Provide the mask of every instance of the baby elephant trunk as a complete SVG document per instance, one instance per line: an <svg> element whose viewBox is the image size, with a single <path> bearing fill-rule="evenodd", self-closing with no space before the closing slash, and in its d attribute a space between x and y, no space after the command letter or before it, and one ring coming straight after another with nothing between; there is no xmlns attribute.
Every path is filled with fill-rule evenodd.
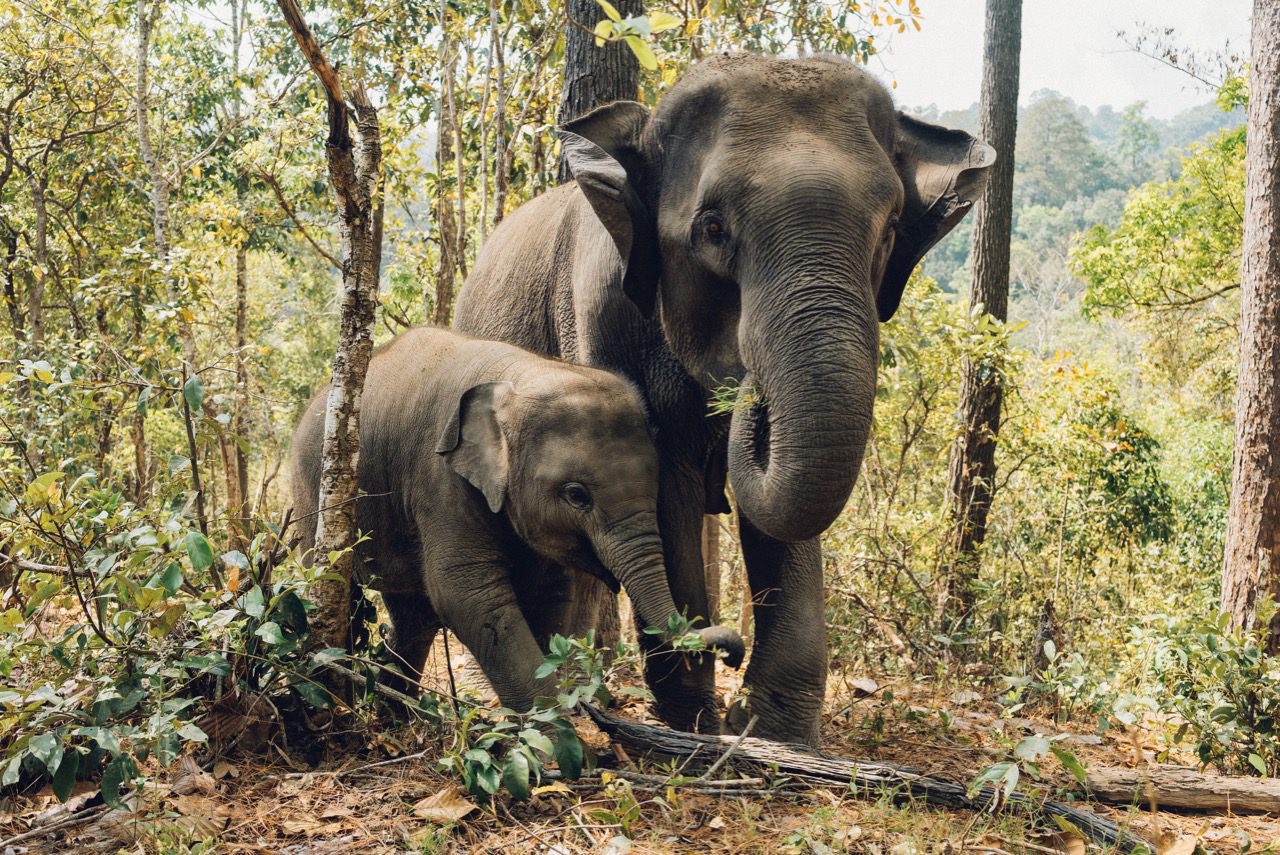
<svg viewBox="0 0 1280 855"><path fill-rule="evenodd" d="M656 524L641 534L623 538L605 536L597 546L599 558L627 592L636 610L639 626L663 629L662 641L671 641L668 630L670 619L678 613L671 594L666 572L661 541L656 533ZM739 668L745 655L745 645L740 635L732 629L721 626L708 626L693 631L704 641L707 648L724 652L724 660L730 667Z"/></svg>

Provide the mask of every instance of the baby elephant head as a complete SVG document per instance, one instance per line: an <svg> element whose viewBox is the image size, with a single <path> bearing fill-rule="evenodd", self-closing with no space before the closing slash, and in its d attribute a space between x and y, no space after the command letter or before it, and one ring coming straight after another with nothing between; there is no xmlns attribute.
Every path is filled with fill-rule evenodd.
<svg viewBox="0 0 1280 855"><path fill-rule="evenodd" d="M620 378L596 369L557 364L514 380L481 383L465 391L435 450L454 470L482 494L491 512L505 514L517 535L540 556L604 579L616 590L621 584L632 600L641 626L666 628L677 611L670 591L657 522L658 460L639 394ZM704 627L696 631L709 646L724 650L726 662L737 668L743 656L744 644L736 632L723 627Z"/></svg>

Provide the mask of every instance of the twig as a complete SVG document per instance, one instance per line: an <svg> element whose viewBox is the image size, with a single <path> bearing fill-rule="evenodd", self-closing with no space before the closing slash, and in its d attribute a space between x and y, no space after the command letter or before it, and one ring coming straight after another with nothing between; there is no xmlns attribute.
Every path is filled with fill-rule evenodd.
<svg viewBox="0 0 1280 855"><path fill-rule="evenodd" d="M758 716L753 715L737 738L729 747L704 773L699 780L704 781L710 781L714 775L725 765L749 734L758 720Z"/></svg>
<svg viewBox="0 0 1280 855"><path fill-rule="evenodd" d="M50 565L13 557L0 551L0 564L10 564L25 572L43 573L61 575L75 575L85 577L89 575L89 571L77 569L63 565Z"/></svg>
<svg viewBox="0 0 1280 855"><path fill-rule="evenodd" d="M104 804L80 812L71 816L47 825L31 829L27 831L0 841L0 848L7 847L20 842L38 837L76 825L84 823L107 811L108 807Z"/></svg>

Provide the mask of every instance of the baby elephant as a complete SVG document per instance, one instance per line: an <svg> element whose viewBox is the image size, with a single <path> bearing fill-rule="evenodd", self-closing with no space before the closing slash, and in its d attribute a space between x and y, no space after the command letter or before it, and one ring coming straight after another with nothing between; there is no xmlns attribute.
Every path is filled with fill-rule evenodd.
<svg viewBox="0 0 1280 855"><path fill-rule="evenodd" d="M538 357L510 345L473 339L444 330L418 327L373 354L361 405L358 526L370 538L356 549L360 577L381 592L392 622L391 650L415 677L419 674L437 629L449 627L469 648L504 705L527 710L537 695L555 695L552 681L533 678L551 633L585 630L568 625L574 610L574 572L589 573L630 594L640 627L665 627L676 612L668 584L657 524L658 463L639 395L622 380L606 372ZM302 522L304 549L314 545L326 392L313 399L295 434L291 455L295 518ZM710 626L699 631L706 641L724 649L731 665L741 661L743 640L730 630Z"/></svg>

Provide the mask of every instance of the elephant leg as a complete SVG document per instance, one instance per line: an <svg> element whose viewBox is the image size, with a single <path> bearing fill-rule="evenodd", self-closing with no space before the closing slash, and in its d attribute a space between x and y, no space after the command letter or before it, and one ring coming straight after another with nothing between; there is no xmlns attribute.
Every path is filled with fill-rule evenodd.
<svg viewBox="0 0 1280 855"><path fill-rule="evenodd" d="M504 706L519 711L529 710L537 696L555 696L555 683L550 679L535 680L534 673L543 660L544 655L522 611L511 583L510 566L503 561L470 561L441 563L427 574L430 599L443 624L451 630L469 650Z"/></svg>
<svg viewBox="0 0 1280 855"><path fill-rule="evenodd" d="M383 681L392 687L412 696L417 696L422 671L435 635L440 627L439 621L425 594L421 593L403 594L383 593L382 598L391 620L392 630L388 645L394 664L403 676L386 673Z"/></svg>
<svg viewBox="0 0 1280 855"><path fill-rule="evenodd" d="M667 574L675 606L689 616L706 618L708 609L701 541L705 488L701 471L690 467L669 466L664 458L658 498L659 529L662 537ZM645 634L637 621L640 646L645 655L645 678L655 698L655 713L673 727L688 731L718 733L722 730L721 709L715 686L715 658L710 655L699 656L677 655L651 635Z"/></svg>
<svg viewBox="0 0 1280 855"><path fill-rule="evenodd" d="M526 569L517 567L513 575L513 584L523 613L540 648L546 651L551 636L556 634L568 636L584 634L589 625L579 626L574 619L576 611L575 571L558 564L539 562L539 566Z"/></svg>
<svg viewBox="0 0 1280 855"><path fill-rule="evenodd" d="M740 702L729 709L728 726L739 733L752 716L759 718L750 735L781 741L816 745L819 738L819 722L825 695L827 656L821 555L818 537L796 543L783 543L761 533L744 515L740 518L740 537L752 596L755 632L753 647L744 680L747 692L745 709Z"/></svg>

